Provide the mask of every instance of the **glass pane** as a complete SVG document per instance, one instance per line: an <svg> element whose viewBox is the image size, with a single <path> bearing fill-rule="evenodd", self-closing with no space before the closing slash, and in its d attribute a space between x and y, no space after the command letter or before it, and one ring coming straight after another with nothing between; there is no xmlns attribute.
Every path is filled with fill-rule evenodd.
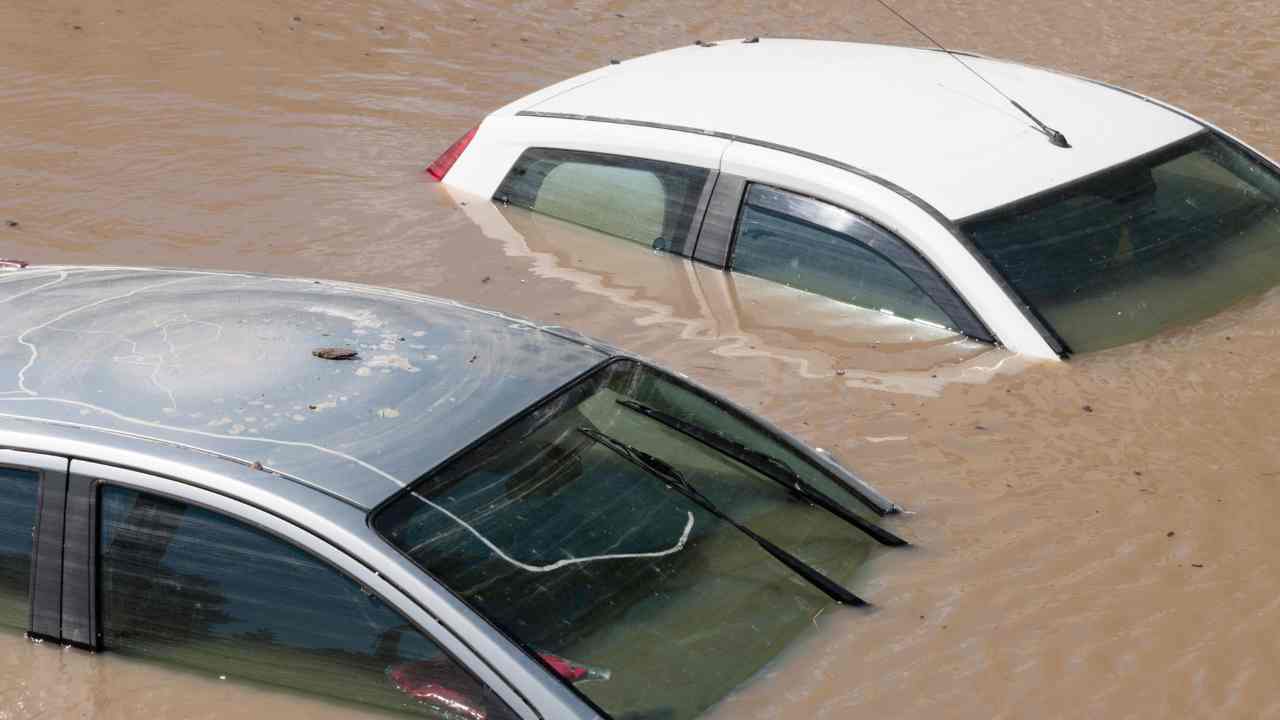
<svg viewBox="0 0 1280 720"><path fill-rule="evenodd" d="M28 628L30 572L33 549L33 537L37 514L39 487L38 472L8 468L0 468L0 625L24 631Z"/></svg>
<svg viewBox="0 0 1280 720"><path fill-rule="evenodd" d="M1080 184L967 224L963 229L1019 293L1043 315L1074 352L1101 349L1152 336L1165 328L1195 321L1280 283L1280 178L1228 143L1208 133Z"/></svg>
<svg viewBox="0 0 1280 720"><path fill-rule="evenodd" d="M530 149L517 161L495 196L509 203L576 224L659 249L682 253L703 187L709 174L705 169L627 157L561 150Z"/></svg>
<svg viewBox="0 0 1280 720"><path fill-rule="evenodd" d="M108 486L101 491L101 614L104 643L107 650L177 664L237 681L263 683L433 718L512 718L504 705L387 605L346 576L291 544L225 516L169 499Z"/></svg>
<svg viewBox="0 0 1280 720"><path fill-rule="evenodd" d="M913 281L892 263L852 237L752 203L752 192L748 192L740 218L733 252L732 269L837 300L873 310L887 310L898 316L950 327L953 321ZM827 205L814 199L807 202Z"/></svg>
<svg viewBox="0 0 1280 720"><path fill-rule="evenodd" d="M614 717L657 717L675 720L694 717L752 676L806 629L830 600L739 532L581 431L599 431L668 462L724 512L839 582L849 582L870 551L870 539L832 514L795 499L767 478L619 401L636 401L736 438L754 449L793 461L779 445L654 370L632 361L615 361L431 477L375 517L374 527L426 570L527 646L598 670L576 687Z"/></svg>
<svg viewBox="0 0 1280 720"><path fill-rule="evenodd" d="M535 211L633 241L650 244L663 235L663 221L665 209L665 193L661 182L653 172L630 168L582 163L568 162L557 165L547 173L533 205Z"/></svg>

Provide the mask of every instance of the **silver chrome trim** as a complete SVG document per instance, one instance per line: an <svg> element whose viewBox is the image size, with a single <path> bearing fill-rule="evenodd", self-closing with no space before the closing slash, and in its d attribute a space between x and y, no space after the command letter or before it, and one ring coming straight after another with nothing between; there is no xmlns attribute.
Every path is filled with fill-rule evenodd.
<svg viewBox="0 0 1280 720"><path fill-rule="evenodd" d="M843 170L881 185L910 201L945 225L950 222L946 216L921 198L899 185L883 177L849 164L831 158L794 147L734 134L673 124L592 115L525 110L518 112L517 116L583 121L614 124L689 133L757 146L798 156Z"/></svg>

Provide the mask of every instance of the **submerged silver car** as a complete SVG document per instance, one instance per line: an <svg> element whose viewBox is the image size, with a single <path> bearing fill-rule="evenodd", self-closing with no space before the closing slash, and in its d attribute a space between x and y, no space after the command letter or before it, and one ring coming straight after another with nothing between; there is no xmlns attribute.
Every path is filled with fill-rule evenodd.
<svg viewBox="0 0 1280 720"><path fill-rule="evenodd" d="M699 714L747 680L811 625L811 618L830 603L862 604L846 586L871 550L905 543L876 522L897 509L854 474L741 409L679 377L569 332L426 296L340 283L199 271L43 266L0 273L0 626L38 638L362 705L437 718L687 718Z"/></svg>

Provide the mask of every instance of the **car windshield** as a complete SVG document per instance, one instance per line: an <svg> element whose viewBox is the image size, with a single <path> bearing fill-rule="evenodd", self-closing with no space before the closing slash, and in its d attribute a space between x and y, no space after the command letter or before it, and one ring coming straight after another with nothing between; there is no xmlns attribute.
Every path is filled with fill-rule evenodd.
<svg viewBox="0 0 1280 720"><path fill-rule="evenodd" d="M1142 339L1168 328L1199 320L1280 282L1280 177L1241 148L1211 133L1204 133L1076 184L963 224L962 229L1019 293L1048 322L1072 352L1091 351Z"/></svg>
<svg viewBox="0 0 1280 720"><path fill-rule="evenodd" d="M558 656L592 671L574 687L613 718L676 720L696 716L759 671L831 604L829 598L750 539L627 458L621 446L664 460L724 513L845 586L871 550L871 538L834 514L796 498L775 482L655 417L697 426L776 459L861 519L874 518L851 488L834 479L774 435L681 382L642 363L619 358L425 478L375 516L374 527L424 569L533 654Z"/></svg>

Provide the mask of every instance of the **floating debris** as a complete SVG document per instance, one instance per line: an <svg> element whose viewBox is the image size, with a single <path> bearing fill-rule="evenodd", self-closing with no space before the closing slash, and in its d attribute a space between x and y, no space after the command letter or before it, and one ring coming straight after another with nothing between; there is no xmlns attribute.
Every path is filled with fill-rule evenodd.
<svg viewBox="0 0 1280 720"><path fill-rule="evenodd" d="M352 348L332 347L326 347L317 349L312 351L312 355L318 358L330 360L350 360L358 358L358 352Z"/></svg>

